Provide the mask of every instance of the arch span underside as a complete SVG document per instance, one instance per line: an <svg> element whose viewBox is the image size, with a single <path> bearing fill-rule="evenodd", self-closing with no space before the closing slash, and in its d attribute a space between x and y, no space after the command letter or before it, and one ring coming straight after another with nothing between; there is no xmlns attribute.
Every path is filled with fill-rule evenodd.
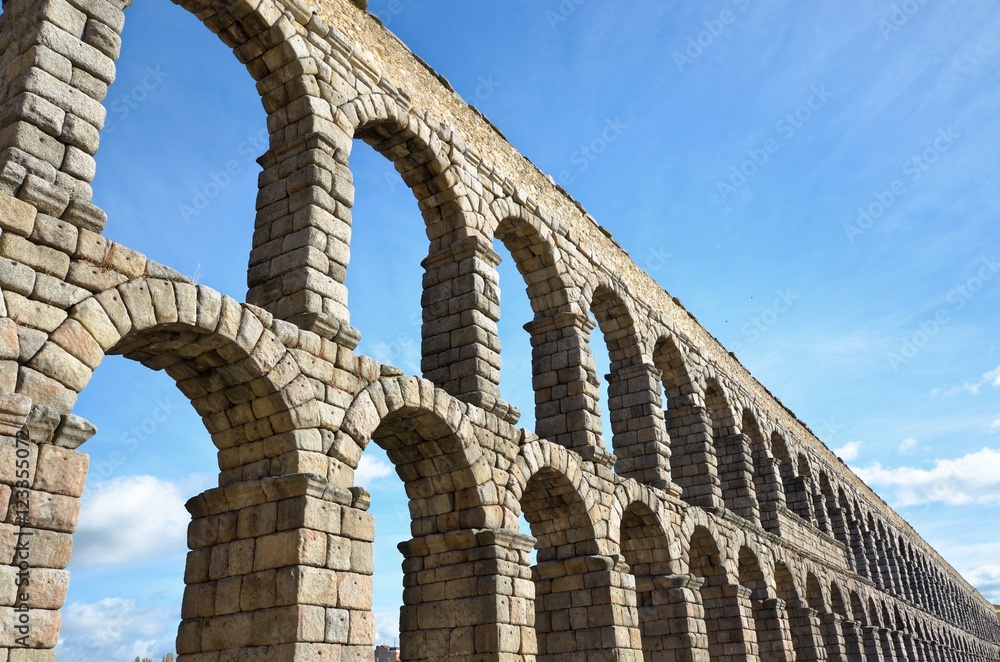
<svg viewBox="0 0 1000 662"><path fill-rule="evenodd" d="M856 661L1000 661L1000 627L990 605L622 251L567 194L524 160L482 116L465 105L431 70L350 0L177 0L234 50L268 114L269 148L263 157L245 304L219 294L102 236L105 216L90 200L106 92L114 77L128 0L5 0L0 24L0 287L0 496L7 514L0 526L0 573L16 573L15 544L32 536L34 577L50 588L25 601L4 591L0 605L0 661L52 660L68 578L66 571L88 461L80 446L96 432L72 407L106 354L121 354L168 373L201 416L219 452L219 486L192 498L186 588L177 646L181 661L370 659L375 633L371 599L375 522L354 472L371 442L384 449L407 490L412 538L403 544L402 656L408 660ZM409 375L358 354L345 280L350 261L353 184L349 159L357 137L391 161L412 193L429 237L424 266L422 375ZM535 418L522 422L500 392L499 298L496 244L515 260L535 317L530 322ZM608 402L601 402L590 345L595 327L611 358ZM19 613L30 614L31 634L19 640ZM26 479L10 469L19 458L31 466ZM17 490L27 491L32 508L19 511ZM611 412L611 430L601 429L601 408Z"/></svg>

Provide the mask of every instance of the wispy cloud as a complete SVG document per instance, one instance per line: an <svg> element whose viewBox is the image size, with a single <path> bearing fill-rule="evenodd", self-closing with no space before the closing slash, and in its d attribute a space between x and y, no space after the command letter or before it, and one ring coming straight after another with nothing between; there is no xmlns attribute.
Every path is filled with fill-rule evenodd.
<svg viewBox="0 0 1000 662"><path fill-rule="evenodd" d="M964 574L966 579L982 593L985 598L995 604L1000 604L1000 565L994 564L986 564L978 567Z"/></svg>
<svg viewBox="0 0 1000 662"><path fill-rule="evenodd" d="M393 645L397 643L399 638L399 613L398 609L375 610L376 642L377 644Z"/></svg>
<svg viewBox="0 0 1000 662"><path fill-rule="evenodd" d="M74 537L73 563L80 565L106 565L157 560L186 551L186 532L190 517L184 506L186 498L180 484L147 475L133 475L97 483L92 492L84 497L78 530Z"/></svg>
<svg viewBox="0 0 1000 662"><path fill-rule="evenodd" d="M392 466L387 462L376 457L369 453L362 456L355 473L355 480L357 484L365 487L369 487L373 481L390 475L393 471Z"/></svg>
<svg viewBox="0 0 1000 662"><path fill-rule="evenodd" d="M1000 387L1000 366L984 373L978 381L965 383L960 386L954 386L946 388L935 388L931 391L932 396L941 394L946 395L956 395L964 393L970 393L973 395L978 395L984 386L996 387Z"/></svg>
<svg viewBox="0 0 1000 662"><path fill-rule="evenodd" d="M159 659L168 652L173 652L179 614L168 608L150 608L137 605L136 600L114 597L91 603L72 602L62 610L63 617L58 646L55 651L60 659L77 660L129 660L137 657Z"/></svg>
<svg viewBox="0 0 1000 662"><path fill-rule="evenodd" d="M914 438L910 437L903 440L899 445L899 451L903 453L907 453L917 447L919 442Z"/></svg>
<svg viewBox="0 0 1000 662"><path fill-rule="evenodd" d="M866 467L855 468L856 473L865 481L887 496L890 503L897 507L911 506L933 502L951 505L1000 505L1000 451L988 448L958 458L935 460L933 469L923 469L910 467L884 468L878 461Z"/></svg>
<svg viewBox="0 0 1000 662"><path fill-rule="evenodd" d="M847 443L839 448L833 449L833 452L846 462L854 461L858 456L862 443L858 441L853 441Z"/></svg>

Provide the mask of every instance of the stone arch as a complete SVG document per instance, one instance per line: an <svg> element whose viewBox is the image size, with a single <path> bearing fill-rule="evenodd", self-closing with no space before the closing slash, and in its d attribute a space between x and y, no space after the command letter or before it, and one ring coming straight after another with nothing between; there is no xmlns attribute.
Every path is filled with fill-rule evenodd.
<svg viewBox="0 0 1000 662"><path fill-rule="evenodd" d="M886 652L886 657L890 659L909 659L902 637L902 625L899 612L890 608L887 600L883 599L881 604L883 616L883 622L886 628L884 635L884 648Z"/></svg>
<svg viewBox="0 0 1000 662"><path fill-rule="evenodd" d="M667 410L698 404L697 395L697 388L689 366L689 362L675 336L669 333L663 333L657 339L653 346L652 359L656 368L660 370Z"/></svg>
<svg viewBox="0 0 1000 662"><path fill-rule="evenodd" d="M348 160L356 137L390 160L416 199L424 222L429 243L423 282L422 375L454 396L514 422L519 414L500 399L500 364L498 335L499 295L496 268L500 258L493 250L485 219L475 210L479 207L451 156L457 150L437 129L411 112L408 99L377 92L352 98L336 108L335 117L349 138L333 154L334 181L330 189L339 195L333 208L323 217L338 228L338 234L329 240L339 281L344 282L350 256L351 208L355 199ZM479 334L454 334L454 330L468 326L463 320L473 316Z"/></svg>
<svg viewBox="0 0 1000 662"><path fill-rule="evenodd" d="M775 562L774 571L774 577L776 594L788 604L794 606L802 603L801 597L802 593L796 583L794 575L788 566L784 561L779 560Z"/></svg>
<svg viewBox="0 0 1000 662"><path fill-rule="evenodd" d="M82 300L68 310L66 318L24 368L20 391L23 397L34 400L44 420L61 421L61 428L76 422L68 410L106 354L119 354L170 375L198 412L219 451L220 485L189 500L187 507L193 518L189 528L184 617L178 637L178 653L252 649L253 641L239 634L224 642L210 633L230 611L212 597L219 581L238 584L249 571L242 564L222 562L210 573L210 560L243 553L261 543L261 566L297 568L307 550L293 545L280 554L262 551L270 545L304 536L304 528L278 531L276 515L280 500L290 515L310 493L329 508L351 507L354 498L348 490L334 488L327 481L329 463L320 447L320 408L315 389L284 344L298 333L270 319L270 314L186 281L144 277L126 282ZM69 487L78 481L69 474L78 471L81 490L87 462L73 448L87 438L78 428L73 435L55 431L64 439L60 447L47 444L38 452L40 461L55 453L57 482ZM66 494L66 487L57 490L63 512L77 512L79 493ZM76 523L51 522L41 527L70 534Z"/></svg>
<svg viewBox="0 0 1000 662"><path fill-rule="evenodd" d="M446 533L453 530L508 527L514 522L501 511L499 494L482 486L490 484L491 470L460 402L446 395L427 380L415 377L395 377L378 379L359 393L349 407L329 453L332 459L343 466L345 479L350 481L368 441L373 441L383 449L403 482L410 501L413 536L423 536Z"/></svg>
<svg viewBox="0 0 1000 662"><path fill-rule="evenodd" d="M880 518L877 522L877 534L876 541L880 556L884 584L887 591L894 595L900 595L900 580L898 572L897 559L891 526Z"/></svg>
<svg viewBox="0 0 1000 662"><path fill-rule="evenodd" d="M878 549L878 534L874 518L871 512L868 512L863 515L863 519L866 523L864 539L865 545L865 550L869 571L869 577L877 587L881 589L885 587L883 574L880 565Z"/></svg>
<svg viewBox="0 0 1000 662"><path fill-rule="evenodd" d="M856 507L847 497L844 489L841 485L838 489L838 501L842 509L845 522L848 529L848 548L849 566L861 577L868 577L869 569L866 556L862 522Z"/></svg>
<svg viewBox="0 0 1000 662"><path fill-rule="evenodd" d="M609 372L606 376L613 451L616 457L615 470L619 475L662 488L670 482L669 446L664 424L657 370L644 352L632 302L628 294L618 282L606 276L590 279L582 292L580 307L594 316L608 351L610 362Z"/></svg>
<svg viewBox="0 0 1000 662"><path fill-rule="evenodd" d="M497 554L497 549L516 548L518 541L503 530L510 522L499 503L499 495L490 481L491 472L459 403L426 381L415 377L383 378L360 393L349 409L339 441L358 449L358 454L347 459L353 467L369 439L384 450L402 481L409 499L412 539L398 545L404 557L404 603L400 612L400 645L404 660L430 660L446 654L474 656L488 651L492 632L518 624L497 609L504 597L480 593L478 583L452 582L451 578L477 575L480 580L497 584L518 579L518 572L495 567L474 569L484 555ZM359 540L342 530L340 539L331 539L331 545L346 543L350 552L348 571L366 589L359 592L369 598L359 607L371 609L369 579L363 575L374 567L360 560L373 553L375 521L369 537ZM453 638L454 633L471 633L480 628L482 636ZM374 645L374 621L372 617L368 650ZM364 437L359 444L352 435Z"/></svg>
<svg viewBox="0 0 1000 662"><path fill-rule="evenodd" d="M717 460L711 441L712 424L705 408L688 359L682 351L682 346L674 335L663 332L655 342L652 353L653 366L659 371L659 376L666 399L666 409L663 414L665 427L671 454L671 480L681 488L681 497L690 504L705 506L718 505L719 495L718 469Z"/></svg>
<svg viewBox="0 0 1000 662"><path fill-rule="evenodd" d="M911 660L918 659L918 644L914 639L913 625L908 613L901 611L898 604L894 604L893 608L897 632L894 636L897 645L897 649L902 651L903 655L903 659L907 659Z"/></svg>
<svg viewBox="0 0 1000 662"><path fill-rule="evenodd" d="M706 525L698 524L693 528L687 549L688 566L691 574L703 581L700 589L708 638L708 655L712 662L724 660L730 655L751 656L756 654L757 643L755 630L747 628L751 621L752 608L749 603L751 590L739 585L737 560L728 557L726 548L718 546L717 538Z"/></svg>
<svg viewBox="0 0 1000 662"><path fill-rule="evenodd" d="M565 265L554 234L542 219L526 205L508 197L493 202L490 207L491 222L495 223L492 236L500 240L511 254L524 280L535 317L524 326L532 338L532 377L535 396L535 433L542 437L591 455L604 453L600 439L600 408L595 364L589 350L589 341L593 323L579 305L579 291Z"/></svg>
<svg viewBox="0 0 1000 662"><path fill-rule="evenodd" d="M776 591L779 598L785 601L788 611L788 618L796 660L821 660L819 651L823 648L815 612L804 599L805 594L788 565L782 561L776 561L775 566L775 575Z"/></svg>
<svg viewBox="0 0 1000 662"><path fill-rule="evenodd" d="M850 606L853 617L855 621L865 626L871 625L871 619L869 618L867 609L858 591L852 590L849 595L850 599Z"/></svg>
<svg viewBox="0 0 1000 662"><path fill-rule="evenodd" d="M899 555L897 562L902 596L906 599L912 602L919 602L913 578L913 571L911 561L911 555L908 544L905 538L902 534L898 534L895 539L896 545L896 549Z"/></svg>
<svg viewBox="0 0 1000 662"><path fill-rule="evenodd" d="M0 105L6 105L12 92L38 91L49 105L74 116L76 125L60 134L58 128L53 131L54 113L51 109L40 115L23 103L13 114L23 129L8 137L0 149L18 175L5 182L3 193L19 195L46 213L77 226L100 231L106 222L106 215L92 203L91 184L96 172L95 157L106 114L102 104L115 75L115 63L121 54L121 36L130 0L112 0L100 3L78 3L68 9L62 5L40 6L30 0L9 0L1 19L4 33L23 37L5 49L1 63L6 72L8 64L55 39L67 67L80 69L81 76L53 76L37 63L17 71L6 80ZM312 58L304 34L274 1L229 3L221 1L178 0L178 4L194 15L230 47L256 83L263 99L273 88L272 74L283 70L286 82L295 67L288 64ZM263 103L277 129L286 126L284 109L296 102L309 109L294 92L307 90L299 76L290 82L281 104ZM41 130L64 147L40 159L30 145ZM265 45L280 41L285 44L264 57ZM29 81L35 75L46 81L42 89ZM61 163L66 150L72 154L71 163Z"/></svg>
<svg viewBox="0 0 1000 662"><path fill-rule="evenodd" d="M753 522L759 509L756 493L754 489L751 458L749 449L744 436L738 425L738 421L732 401L719 381L713 377L706 381L705 396L706 411L712 424L712 440L717 459L722 500L724 507Z"/></svg>
<svg viewBox="0 0 1000 662"><path fill-rule="evenodd" d="M607 342L613 370L622 368L642 359L643 353L643 344L635 322L637 318L630 296L621 284L608 276L596 274L590 277L581 292L580 308L593 314Z"/></svg>
<svg viewBox="0 0 1000 662"><path fill-rule="evenodd" d="M849 568L854 569L849 528L845 516L844 510L839 503L827 470L821 470L819 476L819 485L820 493L825 502L825 507L834 538L844 547L846 560Z"/></svg>
<svg viewBox="0 0 1000 662"><path fill-rule="evenodd" d="M656 549L652 554L656 568L651 568L658 575L668 575L680 572L679 562L681 558L681 542L677 539L673 528L670 524L672 516L670 511L656 493L633 481L623 481L615 486L614 498L611 502L611 511L609 521L609 534L613 536L622 531L629 530L635 542L634 549ZM624 538L619 538L619 549L624 555L625 543ZM630 566L634 564L626 559Z"/></svg>
<svg viewBox="0 0 1000 662"><path fill-rule="evenodd" d="M616 591L626 589L626 570L618 559L617 549L612 555L607 537L598 538L596 504L577 457L560 446L547 442L533 441L523 446L514 466L512 490L536 540L537 562L532 571L535 589L535 631L539 660L551 660L593 649L596 640L605 648L632 649L640 642L634 609L622 611L612 600ZM589 607L584 613L573 609L571 594L578 595L584 590L589 590Z"/></svg>
<svg viewBox="0 0 1000 662"><path fill-rule="evenodd" d="M494 225L492 236L501 242L510 254L524 280L528 297L533 311L537 314L572 312L576 307L572 305L574 286L552 231L538 216L510 198L501 198L490 203L490 218Z"/></svg>
<svg viewBox="0 0 1000 662"><path fill-rule="evenodd" d="M835 581L831 581L829 587L831 611L849 620L851 615L849 611L847 602L844 596L844 592L840 585Z"/></svg>
<svg viewBox="0 0 1000 662"><path fill-rule="evenodd" d="M167 372L199 413L220 452L220 468L225 472L237 470L241 465L229 449L317 423L317 408L311 384L273 331L271 316L208 288L181 281L141 277L91 296L69 308L66 318L35 355L22 366L17 391L61 417L69 414L78 396L106 354L121 354L153 369ZM239 480L253 478L237 473L231 479Z"/></svg>
<svg viewBox="0 0 1000 662"><path fill-rule="evenodd" d="M780 476L782 481L787 509L808 523L813 520L812 506L809 498L806 479L799 474L796 461L791 452L785 435L775 429L771 435L771 448L777 462Z"/></svg>
<svg viewBox="0 0 1000 662"><path fill-rule="evenodd" d="M742 545L738 554L738 570L739 584L749 591L752 619L755 630L758 654L762 660L779 660L788 659L792 649L791 636L787 623L787 618L783 602L774 598L773 580L759 562L757 554L748 546Z"/></svg>
<svg viewBox="0 0 1000 662"><path fill-rule="evenodd" d="M822 613L828 613L832 611L830 605L825 598L821 583L813 571L808 571L806 577L806 588L805 593L806 603L810 608Z"/></svg>
<svg viewBox="0 0 1000 662"><path fill-rule="evenodd" d="M643 656L649 660L666 655L676 645L669 635L671 622L675 619L674 608L664 599L666 592L662 578L676 576L676 546L671 543L672 534L663 526L668 520L660 501L654 498L642 498L642 494L631 498L618 518L619 527L612 520L612 530L619 529L621 554L634 580L635 599Z"/></svg>
<svg viewBox="0 0 1000 662"><path fill-rule="evenodd" d="M768 531L776 532L780 531L779 511L785 504L784 492L776 461L771 452L770 445L761 430L757 415L749 408L743 408L741 425L744 437L749 445L752 463L754 487L759 506L759 517L762 528Z"/></svg>
<svg viewBox="0 0 1000 662"><path fill-rule="evenodd" d="M816 485L816 478L814 474L813 463L805 452L800 451L797 456L798 472L803 481L803 487L811 512L813 524L822 532L828 534L832 533L823 497Z"/></svg>
<svg viewBox="0 0 1000 662"><path fill-rule="evenodd" d="M511 478L508 487L513 502L520 504L518 514L524 513L524 498L530 482L540 472L545 471L546 476L562 476L557 481L559 495L573 494L572 501L580 503L587 520L581 519L575 505L573 512L578 524L584 529L585 536L581 540L587 539L595 541L580 552L589 554L608 553L610 549L597 546L597 524L600 520L599 507L599 496L584 478L584 468L579 456L556 444L538 439L524 443L511 469ZM560 496L560 500L565 501L571 497ZM536 489L536 493L540 494L545 491Z"/></svg>
<svg viewBox="0 0 1000 662"><path fill-rule="evenodd" d="M574 319L575 287L563 261L553 233L537 214L510 198L492 201L487 217L494 246L498 239L511 257L524 282L526 294L535 318L525 321L524 327L531 335L531 366L535 408L534 427L536 433L546 436L565 427L565 420L561 416L561 408L568 386L576 376L552 366L563 366L572 354L549 333L561 328L558 320ZM499 301L509 294L496 287L496 298L498 323L500 314ZM583 339L569 331L575 327L565 329L574 345L579 345ZM503 369L503 350L498 337L499 369ZM499 275L494 271L485 282L493 282L499 287ZM580 406L580 402L566 403ZM498 255L497 265L503 259Z"/></svg>

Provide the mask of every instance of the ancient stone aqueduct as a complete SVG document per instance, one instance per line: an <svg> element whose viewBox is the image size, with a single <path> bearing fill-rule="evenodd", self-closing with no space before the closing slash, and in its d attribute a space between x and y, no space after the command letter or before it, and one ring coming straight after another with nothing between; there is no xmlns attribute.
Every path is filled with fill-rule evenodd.
<svg viewBox="0 0 1000 662"><path fill-rule="evenodd" d="M991 606L735 360L688 312L652 281L577 203L515 151L494 127L360 6L346 0L176 0L228 44L256 83L269 118L270 148L263 156L246 303L236 302L102 236L106 215L90 202L95 159L128 0L3 0L0 127L0 496L8 505L1 528L0 661L52 660L68 583L67 566L88 460L79 448L96 430L73 412L74 402L106 354L121 354L169 374L203 419L219 451L219 486L193 498L179 654L187 662L371 660L374 632L371 599L373 520L366 491L354 486L354 468L371 440L386 450L409 495L413 539L402 545L405 580L401 643L406 660L1000 660L1000 627ZM423 376L409 376L355 352L360 334L350 326L347 289L353 192L349 158L356 136L392 161L418 201L430 242L423 283ZM530 324L536 403L533 432L517 425L520 414L500 397L496 237L522 273L535 316ZM594 315L612 356L609 403L600 403L588 342ZM604 450L599 410L610 408L614 455ZM30 586L14 590L18 573L30 573ZM517 530L522 512L532 528L530 536Z"/></svg>

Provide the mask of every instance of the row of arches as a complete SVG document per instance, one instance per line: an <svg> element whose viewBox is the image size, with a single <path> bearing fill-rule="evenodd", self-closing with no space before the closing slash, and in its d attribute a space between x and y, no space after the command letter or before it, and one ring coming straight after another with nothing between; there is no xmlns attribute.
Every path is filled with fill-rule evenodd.
<svg viewBox="0 0 1000 662"><path fill-rule="evenodd" d="M730 524L697 508L686 508L677 519L657 493L628 480L599 486L576 455L550 442L535 439L522 446L509 471L510 498L499 500L513 511L502 519L507 525L522 512L530 527L530 537L512 531L505 540L520 553L509 599L517 607L499 611L517 615L518 648L511 653L535 652L540 661L570 656L593 659L612 649L625 658L659 660L693 659L713 661L734 659L787 660L991 660L997 653L977 639L841 570L807 559L795 548ZM427 632L403 633L403 655L409 642L427 643ZM384 428L397 428L391 413L373 434L378 442ZM435 528L432 536L456 536L457 519L450 528ZM416 600L403 609L418 612L431 606ZM533 548L537 554L530 569L527 551ZM411 502L411 512L425 512L420 504ZM449 627L462 627L459 619Z"/></svg>
<svg viewBox="0 0 1000 662"><path fill-rule="evenodd" d="M350 418L336 431L343 393L304 370L269 330L273 319L186 283L132 281L81 303L73 322L94 336L84 348L94 363L69 374L50 355L80 350L72 323L27 368L61 384L59 405L66 411L105 351L118 351L170 372L197 406L220 449L220 469L234 508L278 508L264 503L240 503L274 473L292 477L270 494L329 498L346 513L335 531L320 531L323 542L348 541L348 560L316 551L301 526L303 545L273 543L282 554L255 560L254 569L267 574L269 560L320 569L347 589L363 586L365 546L370 545L363 491L346 489L365 443L372 438L387 451L410 496L414 540L405 545L407 601L402 616L413 659L463 651L604 659L609 649L647 656L682 647L721 661L737 650L750 658L766 644L776 659L823 659L849 638L816 626L820 614L859 619L879 633L863 638L865 659L901 659L906 635L931 641L914 659L973 659L982 652L955 630L926 623L864 582L836 586L818 570L809 575L791 558L768 559L762 545L717 527L709 511L730 514L752 529L781 534L785 509L850 546L856 569L864 564L876 588L915 595L914 580L874 560L893 543L892 530L843 497L835 508L813 481L808 455L747 399L738 383L749 375L724 373L724 353L705 334L688 337L667 317L684 313L657 289L646 307L632 295L646 285L630 262L619 273L594 263L584 242L428 116L363 63L319 19L270 0L235 2L182 2L209 23L247 64L268 109L271 147L264 157L247 299L349 350L357 346L343 282L350 262L352 187L348 156L357 137L391 160L417 199L430 243L424 266L422 380L394 382L394 397L366 395L379 416ZM494 243L498 239L516 262L530 298L536 432L546 440L524 438L513 464L501 468L483 440L504 435L470 424L464 402L513 423L499 391L500 353ZM182 641L195 641L187 655L226 639L214 593L238 566L234 536L217 521L202 544L219 563L192 564L192 601ZM598 326L611 355L609 402L616 473L633 480L587 488L600 472L582 465L603 444L597 383L589 341ZM347 591L336 607L351 613L344 644L365 647L364 590ZM124 4L80 2L118 32ZM244 535L288 542L257 516L241 518ZM46 211L75 223L80 205L48 199ZM278 633L240 628L235 646L247 647ZM674 483L690 507L666 505L657 489ZM936 582L939 609L949 616L950 590ZM91 172L72 182L86 202ZM523 512L533 537L517 534L515 519ZM355 372L381 374L379 366L357 361ZM853 513L837 526L836 507ZM767 399L763 411L781 411L778 403ZM51 169L25 159L44 176ZM43 9L29 20L52 19ZM41 179L27 178L22 194ZM346 434L359 444L348 452ZM716 366L701 352L716 353Z"/></svg>
<svg viewBox="0 0 1000 662"><path fill-rule="evenodd" d="M430 241L425 275L422 365L424 376L456 397L501 414L506 411L499 389L500 349L496 328L501 293L491 291L499 256L492 250L496 240L510 254L522 276L534 316L526 327L531 335L536 433L565 447L580 450L602 447L601 411L593 358L589 346L591 329L599 328L610 357L608 400L616 473L659 488L675 483L689 504L723 509L779 535L782 512L789 510L840 542L852 567L861 567L857 549L863 549L870 578L880 587L917 602L916 580L896 579L891 567L873 573L870 548L878 559L880 540L888 540L887 529L851 516L860 509L840 507L826 472L814 478L807 457L791 436L776 429L767 433L752 405L738 405L732 378L702 360L687 339L648 310L645 324L627 283L592 266L551 227L554 223L542 207L469 169L456 146L440 137L430 119L410 113L390 95L378 93L349 100L333 110L333 122L345 132L334 155L333 177L345 180L344 202L351 202L349 160L353 140L358 137L392 162L418 201ZM339 203L326 210L347 230L337 231L339 268L349 268L350 205ZM471 175L481 186L467 187Z"/></svg>
<svg viewBox="0 0 1000 662"><path fill-rule="evenodd" d="M780 532L781 512L786 508L847 547L849 562L876 584L906 599L931 601L938 613L961 618L967 604L953 608L956 586L938 573L925 591L917 575L921 562L910 549L907 565L876 561L903 543L884 523L859 515L860 504L848 505L820 474L818 489L795 439L766 427L751 406L738 404L734 377L703 361L695 340L678 331L662 311L677 310L666 293L654 289L652 300L640 305L632 294L636 269L604 269L583 254L583 240L570 239L550 212L520 191L427 114L416 109L386 80L365 80L366 66L344 68L335 51L354 53L316 17L303 17L269 0L237 13L218 1L197 8L203 18L237 54L258 84L269 115L271 146L264 158L257 224L250 264L250 300L313 329L316 315L329 317L327 332L346 344L357 341L350 328L344 277L350 261L351 209L354 197L349 161L354 139L361 139L392 162L417 200L429 238L424 297L423 353L424 376L451 394L490 410L504 412L499 390L498 292L490 292L498 257L492 250L495 239L509 252L522 276L535 318L530 324L537 433L577 451L601 446L600 411L589 333L596 324L611 356L608 403L616 472L651 486L679 485L687 503L728 511L771 532ZM93 9L93 19L121 31L123 10ZM286 51L261 54L256 41L288 44ZM297 126L310 126L309 140L301 139ZM44 13L23 20L46 20ZM116 48L103 55L115 60ZM286 68L294 60L304 66Z"/></svg>

